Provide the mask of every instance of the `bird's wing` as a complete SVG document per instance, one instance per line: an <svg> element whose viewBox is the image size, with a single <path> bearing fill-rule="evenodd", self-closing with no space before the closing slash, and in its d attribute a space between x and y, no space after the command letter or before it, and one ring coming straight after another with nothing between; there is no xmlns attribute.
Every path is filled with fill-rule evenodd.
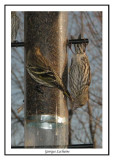
<svg viewBox="0 0 114 160"><path fill-rule="evenodd" d="M61 78L56 74L58 73L54 73L56 72L51 70L52 69L48 70L44 70L38 67L27 66L27 68L28 72L33 79L37 82L38 82L38 78L40 81L46 82L46 83L50 85L48 86L54 87L55 86L61 90L65 89L64 88Z"/></svg>
<svg viewBox="0 0 114 160"><path fill-rule="evenodd" d="M35 66L36 67L31 66L27 66L27 70L28 68L31 73L32 74L36 77L39 77L43 80L47 79L48 81L48 78L51 82L51 78L54 82L55 78L54 74L51 70L47 69L43 70L45 69L43 68L40 66L41 67Z"/></svg>

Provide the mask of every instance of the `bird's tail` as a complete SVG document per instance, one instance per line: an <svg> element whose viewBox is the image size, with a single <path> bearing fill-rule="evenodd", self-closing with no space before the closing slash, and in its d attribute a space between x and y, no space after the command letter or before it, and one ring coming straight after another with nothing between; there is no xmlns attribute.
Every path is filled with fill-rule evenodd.
<svg viewBox="0 0 114 160"><path fill-rule="evenodd" d="M68 90L67 90L63 92L66 97L68 97L71 102L73 102L74 101Z"/></svg>

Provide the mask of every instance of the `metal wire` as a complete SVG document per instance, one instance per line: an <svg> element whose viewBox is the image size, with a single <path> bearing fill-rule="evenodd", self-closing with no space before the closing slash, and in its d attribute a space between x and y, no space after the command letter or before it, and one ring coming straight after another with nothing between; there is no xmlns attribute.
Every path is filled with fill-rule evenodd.
<svg viewBox="0 0 114 160"><path fill-rule="evenodd" d="M72 40L68 40L68 44L76 44L89 43L89 40L87 39L70 39Z"/></svg>
<svg viewBox="0 0 114 160"><path fill-rule="evenodd" d="M11 47L24 47L25 43L24 45L24 42L19 42L15 41L11 43Z"/></svg>
<svg viewBox="0 0 114 160"><path fill-rule="evenodd" d="M78 144L76 145L68 145L68 149L82 148L94 148L93 145L94 144ZM11 146L11 148L24 148L24 146ZM44 147L45 148L50 148L50 146L46 147L48 146ZM42 148L38 146L38 147L35 148ZM31 145L31 147L32 147L32 146Z"/></svg>

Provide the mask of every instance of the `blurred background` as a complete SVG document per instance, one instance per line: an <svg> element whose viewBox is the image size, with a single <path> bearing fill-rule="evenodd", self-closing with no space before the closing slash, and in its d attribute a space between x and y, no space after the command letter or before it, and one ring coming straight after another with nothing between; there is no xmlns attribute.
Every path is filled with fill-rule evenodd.
<svg viewBox="0 0 114 160"><path fill-rule="evenodd" d="M74 113L71 118L71 140L70 140L72 144L92 144L96 148L101 148L102 146L102 12L68 12L68 39L75 38L77 38L81 31L82 23L83 21L83 25L84 37L89 39L89 43L86 50L86 53L88 56L90 63L92 78L89 93L90 98L89 103L81 108L78 108ZM22 110L19 114L17 111L18 108L24 104L24 47L12 47L11 50L11 64L12 68L11 73L12 71L11 77L12 81L11 82L11 95L12 93L11 108L12 114L11 118L12 122L11 127L11 145L14 146L24 146L24 110ZM16 12L16 13L19 18L20 22L16 40L20 42L24 42L24 12ZM72 52L67 48L68 58L68 67L70 67L70 64L72 56ZM82 13L83 15L83 20L82 17Z"/></svg>

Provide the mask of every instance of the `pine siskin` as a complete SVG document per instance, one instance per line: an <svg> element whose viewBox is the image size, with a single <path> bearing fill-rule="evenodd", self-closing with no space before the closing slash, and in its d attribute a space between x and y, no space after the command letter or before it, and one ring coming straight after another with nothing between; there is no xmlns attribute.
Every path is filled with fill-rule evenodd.
<svg viewBox="0 0 114 160"><path fill-rule="evenodd" d="M27 64L26 68L29 74L32 78L33 79L38 83L44 86L51 87L55 87L61 90L65 96L67 96L72 102L72 97L71 97L69 92L66 89L62 81L62 80L54 69L51 63L51 62L48 61L41 53L39 48L36 48L33 56L32 52L30 50L28 51L27 60Z"/></svg>
<svg viewBox="0 0 114 160"><path fill-rule="evenodd" d="M17 33L19 28L20 20L18 16L17 17L16 12L12 11L14 12L11 12L11 42L16 41Z"/></svg>
<svg viewBox="0 0 114 160"><path fill-rule="evenodd" d="M77 44L76 46L76 50L77 54L73 55L73 59L72 57L71 63L69 75L69 84L71 91L71 95L74 100L73 104L72 105L72 109L75 109L79 107L83 106L87 103L88 99L88 94L89 86L91 82L91 77L89 61L87 56L85 52L85 50L86 46L83 44Z"/></svg>

